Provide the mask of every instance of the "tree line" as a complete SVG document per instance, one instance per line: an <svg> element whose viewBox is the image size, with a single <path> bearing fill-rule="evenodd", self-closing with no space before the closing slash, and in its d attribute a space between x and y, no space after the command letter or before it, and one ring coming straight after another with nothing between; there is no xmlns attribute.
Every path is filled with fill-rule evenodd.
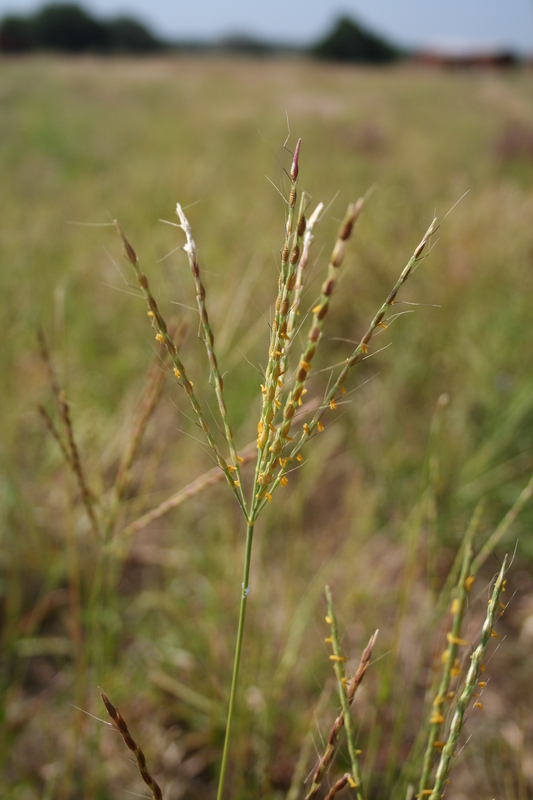
<svg viewBox="0 0 533 800"><path fill-rule="evenodd" d="M0 52L7 54L21 54L39 51L47 51L74 54L92 53L99 54L146 54L183 49L192 50L219 50L256 55L273 55L283 52L292 52L332 61L382 63L398 59L402 54L398 49L382 38L366 30L354 21L346 17L339 19L329 34L313 45L303 48L280 46L244 36L233 36L214 44L205 44L201 42L175 42L162 40L134 18L122 16L106 21L95 18L82 8L74 4L61 4L54 3L45 6L31 15L7 15L0 22Z"/></svg>

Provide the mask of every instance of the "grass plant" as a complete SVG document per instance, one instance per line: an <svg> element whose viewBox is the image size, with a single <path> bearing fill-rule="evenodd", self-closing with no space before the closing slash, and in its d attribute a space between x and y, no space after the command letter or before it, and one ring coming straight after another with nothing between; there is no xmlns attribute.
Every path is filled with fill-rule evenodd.
<svg viewBox="0 0 533 800"><path fill-rule="evenodd" d="M196 247L190 224L181 205L177 203L176 212L187 242L183 248L188 258L194 282L200 323L200 334L205 346L229 459L216 441L191 380L134 249L116 220L115 224L146 301L156 341L164 345L174 366L174 376L186 393L218 467L234 495L244 516L247 527L236 644L217 795L217 800L225 798L232 729L239 690L239 674L242 656L254 533L257 520L276 489L288 485L288 475L297 463L303 461L302 450L308 442L325 429L322 420L327 411L336 412L341 397L346 394L345 382L350 369L367 355L375 330L388 328L387 312L394 304L401 288L420 262L438 227L434 219L384 302L376 313L362 338L337 372L333 369L323 398L309 422L303 422L300 432L294 430L317 348L324 335L324 323L349 241L363 206L363 198L350 205L338 231L318 301L309 313L310 323L301 354L293 366L289 359L298 329L295 322L301 304L302 278L309 254L314 225L319 220L323 205L319 204L311 216L310 231L305 216L305 194L295 216L301 142L299 138L292 157L287 217L267 363L261 388L262 400L258 430L256 467L248 500L245 494L241 469L244 459L237 451L224 395L224 383L215 349L215 338L210 322ZM439 691L434 701L428 742L417 797L429 795L435 800L440 796L463 723L464 713L472 697L504 585L505 560L495 585L479 646L474 652L464 688L459 697L446 744L437 738L444 722L444 706L455 694L449 690L452 677L461 673L457 656L459 646L468 644L459 637L469 591L474 579L472 573L472 524L465 539L458 585L452 607L453 618ZM340 729L345 728L351 769L331 787L326 797L332 798L348 784L359 800L366 798L350 707L356 689L368 666L376 635L372 637L364 653L360 667L349 688L343 666L346 659L341 650L337 622L330 588L326 587L328 610L326 620L331 627L332 659L338 683L342 712L334 724L325 754L319 761L308 797L315 796L332 755ZM143 779L152 789L155 798L161 797L160 789L146 771L144 756L132 739L116 710L102 693L106 707L125 738L127 746L135 752ZM443 748L433 789L429 789L435 752ZM520 508L528 497L526 489L519 501ZM500 535L496 531L489 541L497 541ZM203 480L199 485L204 489L209 481ZM79 471L73 459L72 466L77 475Z"/></svg>

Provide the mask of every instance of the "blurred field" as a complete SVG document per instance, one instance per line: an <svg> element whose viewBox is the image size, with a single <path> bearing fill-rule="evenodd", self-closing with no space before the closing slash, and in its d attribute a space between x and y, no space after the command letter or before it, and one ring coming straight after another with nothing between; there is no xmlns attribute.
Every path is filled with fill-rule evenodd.
<svg viewBox="0 0 533 800"><path fill-rule="evenodd" d="M98 685L118 704L164 787L166 799L213 797L224 726L242 570L243 524L233 499L219 484L129 539L101 621L101 636L86 648L86 607L99 554L73 480L36 410L39 403L54 411L35 333L42 326L67 397L90 488L105 498L127 441L145 371L157 355L144 306L116 268L133 284L114 229L67 224L122 222L168 318L189 322L183 356L199 394L216 404L197 331L193 283L182 251L183 233L158 221L173 220L176 201L187 208L204 273L237 445L242 448L256 437L260 387L284 227L284 204L275 187L286 192L290 155L282 148L290 121L290 147L301 136L300 187L331 206L317 232L307 302L313 306L336 229L348 202L374 187L351 246L326 331L321 368L343 360L369 320L386 296L436 212L440 219L469 191L440 227L437 244L402 292L404 314L377 340L374 349L393 343L353 372L350 388L358 387L310 451L307 464L277 496L260 522L254 556L241 697L232 760L232 798L284 797L308 730L319 750L337 705L324 639L324 583L331 584L344 632L343 644L355 662L373 630L380 627L376 657L355 711L372 797L405 797L401 772L424 714L423 700L446 635L431 622L435 600L478 499L487 498L478 544L483 542L526 485L533 471L533 190L533 75L527 71L452 73L353 69L293 62L172 59L162 60L12 60L0 62L1 443L2 683L1 777L3 796L13 798L109 798L144 789L117 736L72 706L102 717ZM525 799L533 793L533 720L529 662L533 640L533 507L526 508L476 584L468 619L469 636L476 636L485 610L488 583L504 553L518 547L506 595L513 598L488 667L491 681L465 732L474 734L459 756L446 797ZM136 463L121 522L130 522L213 466L181 390L169 379ZM329 374L318 371L309 387L320 397ZM443 392L450 403L436 410Z"/></svg>

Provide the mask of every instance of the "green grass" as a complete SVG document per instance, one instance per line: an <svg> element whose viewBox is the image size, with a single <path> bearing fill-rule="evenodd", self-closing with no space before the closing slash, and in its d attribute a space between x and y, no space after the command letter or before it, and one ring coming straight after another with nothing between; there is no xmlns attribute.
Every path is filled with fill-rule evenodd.
<svg viewBox="0 0 533 800"><path fill-rule="evenodd" d="M2 126L0 155L1 417L0 421L4 718L0 748L4 792L13 797L116 797L125 788L141 792L133 766L108 752L115 740L102 726L72 710L72 703L100 716L98 683L120 708L170 797L213 796L223 734L242 569L243 535L238 509L223 485L211 488L134 538L116 592L106 611L99 666L80 677L75 640L77 557L81 598L88 597L97 551L76 499L76 488L36 411L38 403L51 404L34 331L42 324L67 396L90 487L108 489L131 428L135 401L155 349L143 302L130 295L111 259L134 285L113 229L72 226L66 223L121 221L166 315L190 323L183 354L199 396L209 395L208 370L197 332L194 289L185 255L181 251L158 263L184 239L158 218L173 219L176 201L187 209L202 266L235 438L240 448L257 437L259 375L250 364L264 363L284 225L285 205L265 174L286 194L290 156L282 150L288 113L293 142L302 136L300 188L332 206L316 232L307 306L317 297L332 242L347 204L375 184L350 247L327 321L321 368L343 360L354 348L333 337L359 338L436 213L441 218L469 190L439 230L440 241L401 295L416 304L375 343L392 345L368 361L350 380L359 387L272 509L266 511L257 537L232 774L233 797L283 796L309 726L327 731L335 712L335 697L316 725L312 711L331 674L323 639L324 584L332 585L345 649L355 659L378 626L377 657L355 715L361 739L388 726L403 693L404 677L387 684L399 592L407 592L395 676L416 675L433 601L479 497L487 496L478 546L528 482L533 467L532 288L533 239L531 186L533 161L522 154L501 156L499 144L508 126L533 127L530 97L533 78L528 72L448 74L409 70L360 70L291 62L192 60L44 60L0 61ZM483 799L502 793L523 800L526 777L514 731L531 737L531 718L520 721L519 705L527 705L527 609L531 596L531 508L524 509L499 557L520 537L517 563L508 581L521 592L502 622L509 639L491 661L492 682L483 710L467 722L474 734L451 782ZM188 410L183 393L169 380L134 470L128 513L134 518L213 466ZM424 679L415 679L397 764L401 762L423 716ZM391 789L394 779L384 744L374 750L374 784L365 785L369 798ZM474 633L487 596L481 585L469 619ZM484 769L484 755L497 746L502 770ZM313 378L310 395L326 385L326 373ZM499 567L495 558L485 565L484 581ZM436 412L440 394L449 395L449 406Z"/></svg>

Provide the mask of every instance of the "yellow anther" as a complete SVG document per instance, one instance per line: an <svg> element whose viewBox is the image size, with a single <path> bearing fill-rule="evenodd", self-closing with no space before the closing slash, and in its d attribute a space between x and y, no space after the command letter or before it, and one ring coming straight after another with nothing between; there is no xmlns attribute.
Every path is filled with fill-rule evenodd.
<svg viewBox="0 0 533 800"><path fill-rule="evenodd" d="M454 637L452 633L448 631L447 635L447 639L449 643L453 645L463 646L469 643L467 640L456 637Z"/></svg>
<svg viewBox="0 0 533 800"><path fill-rule="evenodd" d="M378 323L379 327L380 327L384 329L387 329L387 325L385 323L381 322Z"/></svg>
<svg viewBox="0 0 533 800"><path fill-rule="evenodd" d="M357 788L358 784L351 775L348 778L348 782L351 787L353 788Z"/></svg>
<svg viewBox="0 0 533 800"><path fill-rule="evenodd" d="M233 473L235 471L235 467L232 465L228 465L227 467L230 473Z"/></svg>
<svg viewBox="0 0 533 800"><path fill-rule="evenodd" d="M324 642L328 644L332 644L333 642L333 636L332 638L331 636L324 639Z"/></svg>
<svg viewBox="0 0 533 800"><path fill-rule="evenodd" d="M241 484L240 483L238 480L234 480L234 484L236 488L240 487Z"/></svg>
<svg viewBox="0 0 533 800"><path fill-rule="evenodd" d="M474 707L481 709L483 708L482 703L478 701L475 704L474 702Z"/></svg>
<svg viewBox="0 0 533 800"><path fill-rule="evenodd" d="M466 577L464 585L466 590L466 591L470 591L471 588L475 580L475 576L471 576Z"/></svg>
<svg viewBox="0 0 533 800"><path fill-rule="evenodd" d="M304 423L303 428L304 433L308 435L310 432L309 425L306 423Z"/></svg>
<svg viewBox="0 0 533 800"><path fill-rule="evenodd" d="M319 313L322 307L321 304L319 304L312 309L312 313L315 314Z"/></svg>
<svg viewBox="0 0 533 800"><path fill-rule="evenodd" d="M244 458L240 456L237 456L237 459L239 463L244 463Z"/></svg>
<svg viewBox="0 0 533 800"><path fill-rule="evenodd" d="M288 478L285 476L283 476L280 480L280 484L283 488L284 487L286 486L288 482Z"/></svg>
<svg viewBox="0 0 533 800"><path fill-rule="evenodd" d="M266 498L269 503L272 501L272 497L270 493L268 492L266 492L265 495Z"/></svg>
<svg viewBox="0 0 533 800"><path fill-rule="evenodd" d="M340 390L343 395L346 394L346 389L342 384L340 387Z"/></svg>
<svg viewBox="0 0 533 800"><path fill-rule="evenodd" d="M280 389L284 387L284 384L280 377L279 379L278 377L277 381L277 385Z"/></svg>
<svg viewBox="0 0 533 800"><path fill-rule="evenodd" d="M155 338L156 338L156 341L163 343L166 341L161 333L158 333Z"/></svg>
<svg viewBox="0 0 533 800"><path fill-rule="evenodd" d="M431 716L430 720L430 724L432 724L439 725L444 723L445 719L443 715L437 712L436 712Z"/></svg>
<svg viewBox="0 0 533 800"><path fill-rule="evenodd" d="M435 741L433 744L434 748L440 751L444 748L445 744L444 742L440 741Z"/></svg>
<svg viewBox="0 0 533 800"><path fill-rule="evenodd" d="M261 390L262 394L266 394L266 388L262 383L261 385Z"/></svg>
<svg viewBox="0 0 533 800"><path fill-rule="evenodd" d="M272 423L269 423L268 427L271 432L275 433L278 431Z"/></svg>
<svg viewBox="0 0 533 800"><path fill-rule="evenodd" d="M147 313L148 316L152 318L154 317L154 312L150 310Z"/></svg>
<svg viewBox="0 0 533 800"><path fill-rule="evenodd" d="M361 352L365 354L368 353L368 348L366 344L367 343L362 342L360 346L361 348Z"/></svg>
<svg viewBox="0 0 533 800"><path fill-rule="evenodd" d="M346 661L346 658L342 656L330 655L329 658L331 660L338 663L340 662L341 663Z"/></svg>
<svg viewBox="0 0 533 800"><path fill-rule="evenodd" d="M485 672L485 665L481 663L480 666L480 672L483 673Z"/></svg>
<svg viewBox="0 0 533 800"><path fill-rule="evenodd" d="M302 457L301 453L298 453L296 457L297 461L302 462L303 460L303 455Z"/></svg>
<svg viewBox="0 0 533 800"><path fill-rule="evenodd" d="M318 431L320 432L324 431L324 426L321 421L318 421L317 426Z"/></svg>
<svg viewBox="0 0 533 800"><path fill-rule="evenodd" d="M499 637L495 630L493 628L491 631L491 637L494 638L498 639Z"/></svg>
<svg viewBox="0 0 533 800"><path fill-rule="evenodd" d="M479 688L484 688L486 685L486 681L479 681L478 684L481 687Z"/></svg>
<svg viewBox="0 0 533 800"><path fill-rule="evenodd" d="M179 379L181 378L181 374L179 370L175 367L174 370L174 374L177 379Z"/></svg>
<svg viewBox="0 0 533 800"><path fill-rule="evenodd" d="M461 604L459 599L455 598L452 603L451 610L452 615L456 615L460 612Z"/></svg>
<svg viewBox="0 0 533 800"><path fill-rule="evenodd" d="M281 402L277 399L274 401L277 409L280 409L281 407Z"/></svg>
<svg viewBox="0 0 533 800"><path fill-rule="evenodd" d="M337 407L337 405L334 398L330 401L330 408L331 410L335 410Z"/></svg>
<svg viewBox="0 0 533 800"><path fill-rule="evenodd" d="M325 619L326 623L330 625L332 624L332 620L330 616L329 618L329 615L326 615Z"/></svg>

